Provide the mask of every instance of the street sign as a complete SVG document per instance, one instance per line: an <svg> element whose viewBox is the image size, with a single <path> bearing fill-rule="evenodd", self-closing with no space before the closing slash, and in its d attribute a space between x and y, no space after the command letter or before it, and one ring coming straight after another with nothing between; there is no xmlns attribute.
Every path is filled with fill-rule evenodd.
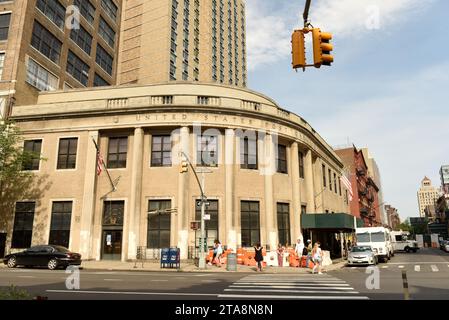
<svg viewBox="0 0 449 320"><path fill-rule="evenodd" d="M201 201L197 201L197 206L200 207L201 205ZM205 205L206 207L210 205L210 203L209 202L205 202Z"/></svg>
<svg viewBox="0 0 449 320"><path fill-rule="evenodd" d="M205 214L204 216L204 220L210 220L211 218L210 219L210 214Z"/></svg>

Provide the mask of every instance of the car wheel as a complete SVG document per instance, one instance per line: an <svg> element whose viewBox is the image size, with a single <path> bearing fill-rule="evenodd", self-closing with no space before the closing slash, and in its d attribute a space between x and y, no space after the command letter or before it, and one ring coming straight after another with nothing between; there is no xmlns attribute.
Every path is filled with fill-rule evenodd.
<svg viewBox="0 0 449 320"><path fill-rule="evenodd" d="M10 257L7 262L7 266L10 268L13 268L17 266L17 262L16 257Z"/></svg>
<svg viewBox="0 0 449 320"><path fill-rule="evenodd" d="M49 260L47 267L48 265L48 269L53 270L54 270L58 267L58 263L56 259L53 259Z"/></svg>

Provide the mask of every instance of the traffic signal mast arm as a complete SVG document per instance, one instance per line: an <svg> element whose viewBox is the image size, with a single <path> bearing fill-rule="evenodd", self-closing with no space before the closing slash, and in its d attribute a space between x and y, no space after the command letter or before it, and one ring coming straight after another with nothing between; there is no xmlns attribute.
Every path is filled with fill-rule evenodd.
<svg viewBox="0 0 449 320"><path fill-rule="evenodd" d="M193 166L189 159L185 153L181 151L180 154L181 152L182 156L187 160L185 160L191 168L197 181L199 188L200 188L201 196L202 201L205 201L206 198L201 184L197 175L196 171ZM182 167L182 162L181 165Z"/></svg>

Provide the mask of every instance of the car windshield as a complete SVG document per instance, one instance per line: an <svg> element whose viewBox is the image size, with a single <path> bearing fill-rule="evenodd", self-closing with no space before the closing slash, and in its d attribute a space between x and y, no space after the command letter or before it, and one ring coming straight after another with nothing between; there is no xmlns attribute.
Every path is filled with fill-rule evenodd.
<svg viewBox="0 0 449 320"><path fill-rule="evenodd" d="M71 251L66 248L61 246L53 246L54 249L59 252L66 253L70 252Z"/></svg>
<svg viewBox="0 0 449 320"><path fill-rule="evenodd" d="M357 236L357 242L361 243L366 242L370 242L370 234L368 233L359 233L355 236Z"/></svg>
<svg viewBox="0 0 449 320"><path fill-rule="evenodd" d="M385 242L385 234L382 232L375 232L377 233L372 233L371 236L372 242Z"/></svg>
<svg viewBox="0 0 449 320"><path fill-rule="evenodd" d="M360 246L356 247L353 247L351 251L354 252L362 252L371 251L371 247L367 246Z"/></svg>

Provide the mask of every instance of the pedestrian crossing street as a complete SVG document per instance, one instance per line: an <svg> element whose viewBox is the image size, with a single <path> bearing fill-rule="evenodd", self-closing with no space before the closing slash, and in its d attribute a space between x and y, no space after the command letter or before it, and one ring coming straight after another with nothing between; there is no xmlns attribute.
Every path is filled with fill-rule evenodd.
<svg viewBox="0 0 449 320"><path fill-rule="evenodd" d="M408 272L425 273L445 272L449 272L449 264L445 263L418 263L414 264L410 263L402 263L404 264L396 263L391 263L384 265L380 264L376 266L381 270L390 271L400 271L404 270ZM366 268L354 266L349 268L350 270L354 270L362 272L365 272Z"/></svg>
<svg viewBox="0 0 449 320"><path fill-rule="evenodd" d="M365 300L369 298L362 295L344 281L332 276L326 274L320 275L304 274L300 275L292 274L259 274L257 275L249 275L235 282L224 290L224 292L217 297L227 299L286 299L309 300Z"/></svg>

